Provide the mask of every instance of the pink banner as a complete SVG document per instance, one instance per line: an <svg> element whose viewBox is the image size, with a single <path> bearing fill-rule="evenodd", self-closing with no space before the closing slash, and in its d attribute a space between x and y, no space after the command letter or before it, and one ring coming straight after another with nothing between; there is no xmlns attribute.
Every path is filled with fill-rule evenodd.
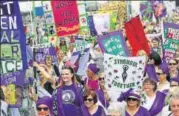
<svg viewBox="0 0 179 116"><path fill-rule="evenodd" d="M58 1L52 0L51 3L54 16L55 23L57 35L60 36L65 36L74 34L78 33L80 27L79 18L78 8L77 5L76 0L70 1L63 1L65 0Z"/></svg>

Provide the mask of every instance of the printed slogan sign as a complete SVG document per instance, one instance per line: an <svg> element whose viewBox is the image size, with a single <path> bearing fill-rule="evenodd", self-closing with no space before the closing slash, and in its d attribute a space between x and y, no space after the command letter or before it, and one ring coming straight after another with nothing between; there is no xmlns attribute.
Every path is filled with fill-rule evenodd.
<svg viewBox="0 0 179 116"><path fill-rule="evenodd" d="M129 89L129 88L140 89L141 89L141 83L143 79L144 68L145 64L145 56L135 57L128 57L118 56L107 54L105 52L104 57L104 62L105 78L105 85L108 90L115 91L119 93L120 93Z"/></svg>
<svg viewBox="0 0 179 116"><path fill-rule="evenodd" d="M169 59L175 57L175 56L177 49L178 47L179 49L179 25L171 23L164 23L164 43L165 55L166 59Z"/></svg>
<svg viewBox="0 0 179 116"><path fill-rule="evenodd" d="M97 40L98 40L98 43L102 51L103 52L115 55L128 56L129 52L128 54L128 50L122 34L122 32L118 31L113 31L115 32L107 33L109 34L99 36Z"/></svg>
<svg viewBox="0 0 179 116"><path fill-rule="evenodd" d="M57 35L60 36L65 36L73 34L76 34L79 30L80 29L79 16L77 4L75 0L73 1L63 1L65 0L58 1L52 0L51 3L53 11L55 23Z"/></svg>
<svg viewBox="0 0 179 116"><path fill-rule="evenodd" d="M0 60L0 74L3 74L18 71L22 70L27 68L26 51L26 39L24 31L22 22L22 18L20 14L19 6L17 1L1 1L0 4L1 8L0 6L0 25L1 23L0 32L0 55L1 55Z"/></svg>

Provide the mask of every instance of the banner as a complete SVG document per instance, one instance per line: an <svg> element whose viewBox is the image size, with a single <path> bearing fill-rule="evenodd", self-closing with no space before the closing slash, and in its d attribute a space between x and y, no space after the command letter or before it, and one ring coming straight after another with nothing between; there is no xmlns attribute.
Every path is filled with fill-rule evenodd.
<svg viewBox="0 0 179 116"><path fill-rule="evenodd" d="M145 64L145 56L135 57L125 57L112 55L108 54L104 54L104 62L105 78L105 86L108 90L115 91L119 93L120 93L129 89L129 88L140 89L141 89Z"/></svg>
<svg viewBox="0 0 179 116"><path fill-rule="evenodd" d="M97 32L97 35L102 35L104 31L105 32L109 32L110 30L110 15L108 14L94 14L93 16L93 20L95 28Z"/></svg>
<svg viewBox="0 0 179 116"><path fill-rule="evenodd" d="M148 22L152 22L153 20L153 18L154 14L153 16L154 12L152 8L151 3L147 1L143 2L141 2L140 5L140 13L143 21Z"/></svg>
<svg viewBox="0 0 179 116"><path fill-rule="evenodd" d="M129 54L126 43L125 42L124 38L121 31L116 31L108 33L105 35L98 36L97 40L100 47L102 51L103 52L115 55L128 56Z"/></svg>
<svg viewBox="0 0 179 116"><path fill-rule="evenodd" d="M89 35L90 32L88 26L87 13L86 14L85 2L83 1L78 1L77 0L78 4L79 17L80 27L79 34L82 35Z"/></svg>
<svg viewBox="0 0 179 116"><path fill-rule="evenodd" d="M162 33L157 33L159 34L148 34L146 35L149 41L151 47L151 51L152 50L156 52L160 55L161 58L163 58L163 44L162 37Z"/></svg>
<svg viewBox="0 0 179 116"><path fill-rule="evenodd" d="M58 64L57 61L56 49L53 47L48 47L44 48L34 48L35 50L35 60L36 62L44 64L45 62L45 57L49 55L52 57L52 61L54 64Z"/></svg>
<svg viewBox="0 0 179 116"><path fill-rule="evenodd" d="M2 1L4 2L0 2L1 7L0 22L1 26L0 30L0 47L1 51L0 64L0 74L3 74L17 71L24 70L27 68L26 51L26 39L23 26L22 19L19 8L18 2L16 1Z"/></svg>
<svg viewBox="0 0 179 116"><path fill-rule="evenodd" d="M79 29L80 29L79 18L78 9L77 4L75 0L73 1L56 1L52 0L51 3L54 16L55 23L57 35L60 36L65 36L78 33Z"/></svg>
<svg viewBox="0 0 179 116"><path fill-rule="evenodd" d="M163 37L164 41L165 57L167 60L175 57L175 56L177 49L178 47L179 49L179 26L178 24L168 23L164 23L163 25L164 31L163 29L164 39Z"/></svg>
<svg viewBox="0 0 179 116"><path fill-rule="evenodd" d="M75 48L76 50L74 51L81 51L79 52L83 53L83 51L87 48L88 42L86 41L82 38L76 38L75 43Z"/></svg>

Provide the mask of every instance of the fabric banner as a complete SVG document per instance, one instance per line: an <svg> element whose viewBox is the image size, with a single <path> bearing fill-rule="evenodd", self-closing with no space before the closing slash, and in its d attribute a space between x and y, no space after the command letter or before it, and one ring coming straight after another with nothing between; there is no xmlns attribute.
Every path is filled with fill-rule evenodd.
<svg viewBox="0 0 179 116"><path fill-rule="evenodd" d="M49 55L53 58L52 59L53 64L59 64L57 62L57 58L56 49L53 47L48 47L44 48L33 48L36 49L35 52L35 60L36 62L44 64L45 62L45 57Z"/></svg>
<svg viewBox="0 0 179 116"><path fill-rule="evenodd" d="M128 90L129 88L140 89L141 89L142 82L143 78L145 63L145 56L135 57L128 57L118 56L107 54L105 52L104 57L104 62L105 78L105 86L108 90L113 91L115 91L119 93Z"/></svg>
<svg viewBox="0 0 179 116"><path fill-rule="evenodd" d="M142 23L139 17L140 16L137 16L133 18L129 21L125 23L125 27L126 35L130 44L132 48L132 56L136 56L138 52L138 51L143 50L145 51L148 56L150 53L150 48L148 44L148 43L143 27Z"/></svg>
<svg viewBox="0 0 179 116"><path fill-rule="evenodd" d="M6 86L10 84L14 84L19 86L23 86L24 82L25 71L18 71L9 73L5 74L2 74L1 77L1 82L0 80L1 85L6 85Z"/></svg>
<svg viewBox="0 0 179 116"><path fill-rule="evenodd" d="M128 52L127 46L125 42L124 38L121 31L116 31L108 33L105 35L98 36L97 40L100 47L102 51L103 52L115 55L128 56L129 54L129 50Z"/></svg>
<svg viewBox="0 0 179 116"><path fill-rule="evenodd" d="M13 72L4 74L1 75L1 79L0 83L1 87L3 90L5 97L5 101L7 101L7 102L10 108L11 107L17 107L17 108L21 107L22 103L22 89L24 85L25 73L25 71L15 71L17 72Z"/></svg>
<svg viewBox="0 0 179 116"><path fill-rule="evenodd" d="M78 9L77 5L76 0L72 1L56 1L52 0L51 3L54 16L55 24L56 28L56 32L58 36L65 36L78 33L78 32L80 28L79 18Z"/></svg>
<svg viewBox="0 0 179 116"><path fill-rule="evenodd" d="M0 74L3 74L17 71L24 70L27 68L26 49L26 39L23 26L22 19L19 8L19 5L17 1L2 1L1 3L0 1L1 8L0 25L1 23L0 34L0 48L1 52L0 63Z"/></svg>
<svg viewBox="0 0 179 116"><path fill-rule="evenodd" d="M164 41L164 43L165 57L167 60L175 57L176 52L179 47L179 26L178 24L168 23L164 23L163 26L164 30L163 28L164 39L163 37Z"/></svg>

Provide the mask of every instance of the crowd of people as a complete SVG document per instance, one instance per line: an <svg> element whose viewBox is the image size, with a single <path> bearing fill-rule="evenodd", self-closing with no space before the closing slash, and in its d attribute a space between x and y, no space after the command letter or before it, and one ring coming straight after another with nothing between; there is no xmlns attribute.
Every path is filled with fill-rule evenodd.
<svg viewBox="0 0 179 116"><path fill-rule="evenodd" d="M89 60L87 69L86 71L87 77L81 77L76 73L77 69L77 65L72 63L69 59L71 55L69 55L59 48L57 50L58 66L53 64L51 55L45 56L45 64L40 64L36 62L33 62L33 67L36 67L37 71L36 72L38 76L36 80L31 79L32 83L26 88L28 92L24 99L26 98L28 104L26 107L16 108L9 108L5 100L3 95L3 91L1 89L1 104L4 104L1 113L3 116L9 112L13 112L14 116L23 115L36 116L34 115L43 116L107 116L105 115L114 116L179 116L179 73L178 54L176 54L176 58L171 59L167 62L161 58L158 52L152 51L149 56L146 56L147 60L144 75L143 87L142 87L141 91L137 91L131 88L127 91L121 93L118 97L117 101L113 100L113 99L105 85L106 78L104 69L103 65L96 64L96 58L103 58L103 54L100 50L99 46L97 45L93 48L91 48L91 53L97 57L93 58L92 55ZM152 65L155 70L152 74L148 67L151 67ZM144 51L144 53L139 55L146 55ZM37 84L34 87L34 81ZM70 52L71 50L67 51Z"/></svg>
<svg viewBox="0 0 179 116"><path fill-rule="evenodd" d="M33 62L33 67L29 68L31 72L26 79L28 83L25 83L23 89L22 102L22 106L19 108L8 107L8 101L6 101L3 89L0 86L0 103L1 107L0 116L70 116L179 116L179 47L175 52L175 57L166 60L164 54L160 55L165 51L158 51L163 49L162 45L159 44L157 39L152 39L148 44L150 48L149 56L143 49L136 51L136 55L132 55L133 50L126 35L125 29L122 30L126 44L130 52L128 56L145 56L145 67L143 75L142 88L138 89L131 88L125 91L121 92L119 96L115 91L110 92L105 85L108 81L107 79L109 75L105 75L105 70L103 62L104 60L104 54L96 40L86 47L90 49L90 53L87 65L83 70L86 72L86 76L82 76L77 73L80 61L74 63L70 59L74 51L74 45L67 46L63 40L56 49L57 57L57 64L53 62L52 56L48 55L45 58L44 64L34 61ZM144 33L147 34L148 25L143 25ZM154 26L157 28L153 30L158 30L157 27L158 23ZM37 78L33 78L35 72ZM159 45L162 49L158 49Z"/></svg>

